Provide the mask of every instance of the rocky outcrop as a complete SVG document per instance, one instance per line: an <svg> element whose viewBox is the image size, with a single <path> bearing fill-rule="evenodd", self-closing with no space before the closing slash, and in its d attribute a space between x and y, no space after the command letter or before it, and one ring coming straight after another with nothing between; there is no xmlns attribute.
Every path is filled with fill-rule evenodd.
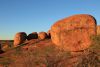
<svg viewBox="0 0 100 67"><path fill-rule="evenodd" d="M27 34L24 32L20 32L16 33L16 34L14 38L14 45L15 47L18 46L26 41L27 37Z"/></svg>
<svg viewBox="0 0 100 67"><path fill-rule="evenodd" d="M84 14L78 14L80 15L75 15L64 19L60 20L59 21L52 25L50 33L51 33L51 38L54 44L61 47L65 50L72 51L78 51L86 49L91 45L91 41L90 37L93 35L96 35L96 21L94 17L90 15Z"/></svg>
<svg viewBox="0 0 100 67"><path fill-rule="evenodd" d="M29 40L34 39L38 39L38 35L37 32L33 32L27 36L28 41Z"/></svg>
<svg viewBox="0 0 100 67"><path fill-rule="evenodd" d="M38 34L38 38L41 40L48 38L47 37L47 33L45 32L39 32Z"/></svg>

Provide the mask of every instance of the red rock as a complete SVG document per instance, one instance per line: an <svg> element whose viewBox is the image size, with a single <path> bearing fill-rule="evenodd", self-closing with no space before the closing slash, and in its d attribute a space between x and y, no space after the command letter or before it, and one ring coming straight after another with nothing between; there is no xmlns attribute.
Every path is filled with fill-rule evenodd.
<svg viewBox="0 0 100 67"><path fill-rule="evenodd" d="M94 17L90 15L84 14L78 14L80 15L75 15L64 19L60 20L54 24L52 25L51 30L51 38L54 44L61 47L65 50L72 51L78 51L86 49L91 45L91 41L90 38L92 35L96 35L96 21Z"/></svg>
<svg viewBox="0 0 100 67"><path fill-rule="evenodd" d="M29 40L34 39L38 39L38 35L37 32L34 32L30 34L27 36L28 41Z"/></svg>
<svg viewBox="0 0 100 67"><path fill-rule="evenodd" d="M39 39L42 40L47 38L47 33L45 32L39 32L38 35Z"/></svg>
<svg viewBox="0 0 100 67"><path fill-rule="evenodd" d="M14 45L15 47L18 46L26 41L27 35L25 32L20 32L16 33L16 34L14 38Z"/></svg>

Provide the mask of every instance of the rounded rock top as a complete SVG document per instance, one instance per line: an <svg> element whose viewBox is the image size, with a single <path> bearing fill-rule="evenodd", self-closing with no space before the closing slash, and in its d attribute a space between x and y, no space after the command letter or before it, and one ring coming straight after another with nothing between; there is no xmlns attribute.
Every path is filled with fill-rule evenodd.
<svg viewBox="0 0 100 67"><path fill-rule="evenodd" d="M38 34L38 38L41 40L48 38L47 37L47 33L45 32L39 32Z"/></svg>
<svg viewBox="0 0 100 67"><path fill-rule="evenodd" d="M96 26L97 24L95 18L93 16L86 14L77 14L79 15L74 15L63 19L58 21L51 26L51 38L54 44L58 46L63 47L63 49L65 49L69 51L78 51L86 49L91 45L91 41L90 37L93 35L96 35Z"/></svg>
<svg viewBox="0 0 100 67"><path fill-rule="evenodd" d="M38 39L38 35L37 32L34 32L30 33L27 37L28 40L34 39Z"/></svg>
<svg viewBox="0 0 100 67"><path fill-rule="evenodd" d="M19 32L15 34L14 41L14 45L15 47L18 46L26 41L27 37L27 34L24 32Z"/></svg>

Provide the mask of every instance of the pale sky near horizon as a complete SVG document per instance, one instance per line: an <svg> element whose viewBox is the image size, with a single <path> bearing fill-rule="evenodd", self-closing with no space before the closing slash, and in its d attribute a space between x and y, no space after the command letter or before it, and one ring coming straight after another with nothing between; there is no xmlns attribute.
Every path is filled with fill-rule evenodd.
<svg viewBox="0 0 100 67"><path fill-rule="evenodd" d="M35 31L35 32L46 31L49 29L50 29L51 25L55 23L57 21L63 18L76 14L88 14L92 15L96 18L97 22L97 24L100 24L100 0L0 0L0 40L5 39L5 40L8 39L13 39L14 36L16 32L26 32L28 34Z"/></svg>

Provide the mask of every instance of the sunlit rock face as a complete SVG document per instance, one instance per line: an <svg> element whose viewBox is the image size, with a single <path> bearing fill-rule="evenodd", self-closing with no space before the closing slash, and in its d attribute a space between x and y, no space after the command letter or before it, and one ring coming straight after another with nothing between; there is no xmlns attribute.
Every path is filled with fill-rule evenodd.
<svg viewBox="0 0 100 67"><path fill-rule="evenodd" d="M25 42L27 38L27 34L24 32L20 32L16 33L16 34L14 38L14 45L15 47Z"/></svg>
<svg viewBox="0 0 100 67"><path fill-rule="evenodd" d="M100 35L100 25L98 25L97 28L97 35Z"/></svg>
<svg viewBox="0 0 100 67"><path fill-rule="evenodd" d="M38 34L38 38L41 40L48 38L47 37L47 33L45 32L39 32Z"/></svg>
<svg viewBox="0 0 100 67"><path fill-rule="evenodd" d="M64 19L58 21L51 26L51 32L50 30L51 36L51 38L54 44L61 47L66 50L71 51L78 51L86 49L91 45L91 41L90 38L92 35L96 35L96 21L94 17L90 15L84 14L77 14L79 15L74 15Z"/></svg>

